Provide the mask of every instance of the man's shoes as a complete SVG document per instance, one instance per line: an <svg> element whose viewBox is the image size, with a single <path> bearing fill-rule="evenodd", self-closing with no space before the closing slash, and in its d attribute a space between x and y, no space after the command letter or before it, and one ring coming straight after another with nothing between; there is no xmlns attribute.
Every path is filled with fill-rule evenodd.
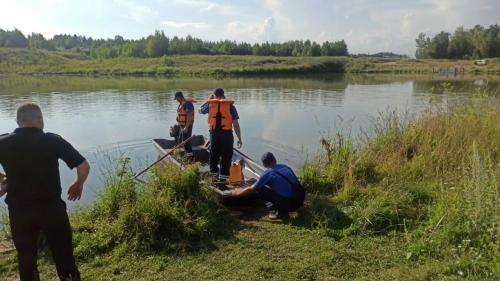
<svg viewBox="0 0 500 281"><path fill-rule="evenodd" d="M228 190L229 189L228 184L229 183L223 180L220 180L219 182L215 184L215 187L222 191Z"/></svg>
<svg viewBox="0 0 500 281"><path fill-rule="evenodd" d="M272 220L276 220L285 219L290 217L288 212L280 211L279 211L274 214L269 215L269 219Z"/></svg>

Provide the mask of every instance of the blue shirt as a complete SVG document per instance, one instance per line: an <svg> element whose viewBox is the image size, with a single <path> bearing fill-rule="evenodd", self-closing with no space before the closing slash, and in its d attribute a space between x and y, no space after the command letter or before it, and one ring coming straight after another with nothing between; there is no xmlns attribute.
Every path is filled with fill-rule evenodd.
<svg viewBox="0 0 500 281"><path fill-rule="evenodd" d="M280 164L276 164L262 173L258 180L254 185L256 190L260 190L266 186L268 186L274 191L278 194L283 197L292 198L292 185L281 176L272 170L275 170L279 172L294 184L296 182L296 178L292 171L288 166Z"/></svg>
<svg viewBox="0 0 500 281"><path fill-rule="evenodd" d="M194 112L194 107L192 103L187 101L185 102L184 102L182 106L186 113L189 113Z"/></svg>
<svg viewBox="0 0 500 281"><path fill-rule="evenodd" d="M239 118L239 117L238 113L236 109L233 105L230 105L230 112L232 116L232 120L238 120ZM201 107L201 112L202 114L206 114L209 113L209 104L206 104Z"/></svg>

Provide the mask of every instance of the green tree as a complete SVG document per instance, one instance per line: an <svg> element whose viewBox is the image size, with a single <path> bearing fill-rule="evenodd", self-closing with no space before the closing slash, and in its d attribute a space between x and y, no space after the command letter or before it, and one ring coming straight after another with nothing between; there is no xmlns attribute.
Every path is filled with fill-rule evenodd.
<svg viewBox="0 0 500 281"><path fill-rule="evenodd" d="M169 40L165 35L163 29L162 31L156 30L154 35L149 36L147 41L146 50L148 56L153 58L156 57L160 57L164 55L169 53Z"/></svg>
<svg viewBox="0 0 500 281"><path fill-rule="evenodd" d="M461 59L468 55L472 54L472 45L471 45L469 40L467 31L462 27L458 27L455 31L451 39L449 46L449 54L450 58Z"/></svg>
<svg viewBox="0 0 500 281"><path fill-rule="evenodd" d="M429 58L430 48L431 43L429 38L428 37L427 38L425 33L420 33L417 39L416 40L416 50L415 57L418 59L425 59Z"/></svg>
<svg viewBox="0 0 500 281"><path fill-rule="evenodd" d="M432 58L439 59L437 58L444 59L449 58L449 53L448 53L450 41L450 33L442 31L434 37L431 41L429 53L430 57Z"/></svg>

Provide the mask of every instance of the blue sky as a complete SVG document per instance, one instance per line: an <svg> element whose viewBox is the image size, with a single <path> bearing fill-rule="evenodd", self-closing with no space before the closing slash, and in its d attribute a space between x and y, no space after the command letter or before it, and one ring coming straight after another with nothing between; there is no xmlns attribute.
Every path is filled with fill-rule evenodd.
<svg viewBox="0 0 500 281"><path fill-rule="evenodd" d="M107 38L121 35L127 38L140 38L153 33L155 29L163 29L168 36L186 36L187 34L207 40L229 39L239 41L253 42L273 41L280 42L296 39L310 39L318 42L345 39L351 53L389 51L407 54L413 54L415 50L414 43L419 31L432 35L442 30L451 32L458 26L471 27L476 24L487 26L500 21L500 0L317 0L128 0L0 0L0 28L9 29L16 27L25 33L38 32L50 37L55 34L66 33L90 36L94 38Z"/></svg>

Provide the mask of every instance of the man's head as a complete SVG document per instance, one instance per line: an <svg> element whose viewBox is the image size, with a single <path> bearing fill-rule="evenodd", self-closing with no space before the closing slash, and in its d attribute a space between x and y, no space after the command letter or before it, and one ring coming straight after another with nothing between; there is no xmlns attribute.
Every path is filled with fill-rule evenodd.
<svg viewBox="0 0 500 281"><path fill-rule="evenodd" d="M265 168L269 168L275 165L276 165L277 161L274 155L270 152L267 152L262 155L261 160Z"/></svg>
<svg viewBox="0 0 500 281"><path fill-rule="evenodd" d="M39 106L32 102L24 102L18 107L16 115L16 122L20 128L27 127L34 127L39 128L43 130L44 126L44 122L42 112Z"/></svg>
<svg viewBox="0 0 500 281"><path fill-rule="evenodd" d="M222 88L218 88L214 91L214 95L216 99L221 99L225 98L225 94L223 89Z"/></svg>
<svg viewBox="0 0 500 281"><path fill-rule="evenodd" d="M183 102L185 98L184 97L182 92L176 92L174 96L174 100L176 100L180 103Z"/></svg>

